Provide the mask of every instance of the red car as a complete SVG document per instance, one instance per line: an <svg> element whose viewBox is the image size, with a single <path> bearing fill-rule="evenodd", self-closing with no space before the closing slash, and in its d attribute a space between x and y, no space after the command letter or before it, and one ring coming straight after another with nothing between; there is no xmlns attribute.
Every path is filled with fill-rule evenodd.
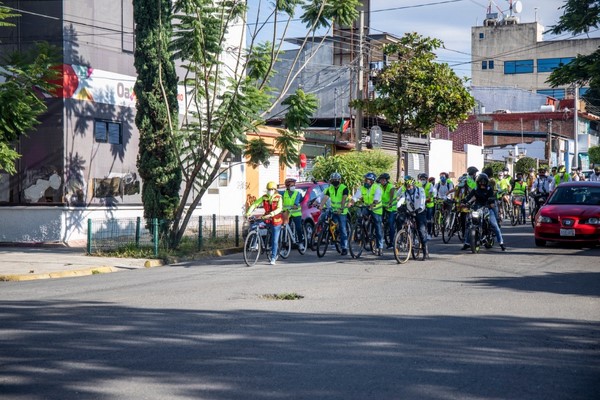
<svg viewBox="0 0 600 400"><path fill-rule="evenodd" d="M534 229L536 246L545 246L547 242L589 243L595 245L600 244L600 182L592 182L583 181L562 183L553 191L548 200L537 214Z"/></svg>
<svg viewBox="0 0 600 400"><path fill-rule="evenodd" d="M297 182L295 186L297 190L301 193L303 197L301 202L302 216L302 220L309 239L309 242L320 214L318 207L323 195L324 190L329 186L329 183L312 181L314 182ZM282 185L278 189L281 195L286 187Z"/></svg>

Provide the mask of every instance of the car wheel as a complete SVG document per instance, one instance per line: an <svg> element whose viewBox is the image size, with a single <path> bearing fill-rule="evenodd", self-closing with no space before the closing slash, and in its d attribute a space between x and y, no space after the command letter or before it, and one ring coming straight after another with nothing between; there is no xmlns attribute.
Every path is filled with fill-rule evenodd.
<svg viewBox="0 0 600 400"><path fill-rule="evenodd" d="M539 239L535 239L535 245L539 247L543 247L546 246L546 241L544 240Z"/></svg>
<svg viewBox="0 0 600 400"><path fill-rule="evenodd" d="M314 226L311 222L307 221L305 223L304 221L305 232L307 239L308 243L308 247L311 248L313 244L312 242L314 230Z"/></svg>

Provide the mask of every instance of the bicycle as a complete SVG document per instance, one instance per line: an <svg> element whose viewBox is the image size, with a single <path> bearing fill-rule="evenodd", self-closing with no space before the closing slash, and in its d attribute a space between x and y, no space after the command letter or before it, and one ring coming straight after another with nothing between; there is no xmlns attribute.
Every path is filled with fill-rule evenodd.
<svg viewBox="0 0 600 400"><path fill-rule="evenodd" d="M362 255L363 249L366 249L374 254L377 248L374 223L370 211L370 206L364 205L359 205L356 219L351 228L351 233L349 236L349 247L350 253L353 258L358 258Z"/></svg>
<svg viewBox="0 0 600 400"><path fill-rule="evenodd" d="M288 220L288 222L286 222L282 225L279 242L279 254L283 259L287 259L291 252L293 245L295 245L301 255L305 254L308 244L307 235L303 226L303 236L304 240L301 242L298 241L296 233L296 225ZM284 222L286 219L284 216Z"/></svg>
<svg viewBox="0 0 600 400"><path fill-rule="evenodd" d="M542 194L533 194L534 204L533 212L530 215L532 227L536 228L535 227L535 220L540 208L544 205L549 195L549 194L544 193Z"/></svg>
<svg viewBox="0 0 600 400"><path fill-rule="evenodd" d="M525 222L525 215L522 215L522 205L525 200L525 196L513 196L512 198L513 212L513 218L511 218L511 226L515 226L521 222L521 221Z"/></svg>
<svg viewBox="0 0 600 400"><path fill-rule="evenodd" d="M418 230L416 224L415 214L405 209L398 211L397 223L402 226L397 232L394 239L394 253L397 263L402 264L406 263L411 255L415 260L419 257L421 250L421 242L418 234Z"/></svg>
<svg viewBox="0 0 600 400"><path fill-rule="evenodd" d="M270 245L271 231L268 225L263 221L254 217L249 217L248 221L250 224L249 230L244 243L244 249L243 254L246 265L250 267L255 265L261 254L265 253L268 257L268 253L270 250ZM278 255L276 255L277 260Z"/></svg>
<svg viewBox="0 0 600 400"><path fill-rule="evenodd" d="M445 227L445 220L447 216L447 212L445 212L444 207L446 200L439 198L435 198L435 209L433 219L432 233L434 237L438 237L441 232L442 234Z"/></svg>
<svg viewBox="0 0 600 400"><path fill-rule="evenodd" d="M464 233L460 209L460 205L457 203L455 203L445 221L445 226L443 231L442 229L442 239L445 244L449 243L449 242L456 233L460 241L464 240L463 231Z"/></svg>
<svg viewBox="0 0 600 400"><path fill-rule="evenodd" d="M514 214L512 205L511 196L507 193L503 193L500 198L499 200L500 204L500 219L510 219L511 223L514 218Z"/></svg>
<svg viewBox="0 0 600 400"><path fill-rule="evenodd" d="M342 253L341 242L341 237L338 224L333 218L333 211L329 209L324 210L325 218L318 223L320 227L318 236L316 240L316 250L319 258L323 257L326 253L330 244L334 244L338 253ZM350 227L348 222L346 222L348 233L350 228Z"/></svg>

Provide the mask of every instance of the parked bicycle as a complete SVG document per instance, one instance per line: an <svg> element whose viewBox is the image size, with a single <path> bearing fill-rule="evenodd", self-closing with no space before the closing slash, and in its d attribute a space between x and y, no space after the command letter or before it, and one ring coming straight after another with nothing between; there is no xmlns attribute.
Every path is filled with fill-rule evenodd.
<svg viewBox="0 0 600 400"><path fill-rule="evenodd" d="M254 266L258 260L261 254L267 254L267 258L270 251L270 245L271 231L268 225L263 220L253 217L249 217L248 221L250 225L249 230L244 243L244 249L243 253L245 262L247 266Z"/></svg>
<svg viewBox="0 0 600 400"><path fill-rule="evenodd" d="M401 227L394 236L394 255L398 264L405 264L412 254L413 259L417 259L421 251L421 245L416 224L415 214L401 208L402 209L398 211L397 218L398 223Z"/></svg>
<svg viewBox="0 0 600 400"><path fill-rule="evenodd" d="M374 221L369 211L370 207L366 205L356 205L357 210L355 220L351 227L351 232L349 235L349 247L350 253L353 258L358 258L361 256L364 249L370 251L374 254L377 248Z"/></svg>

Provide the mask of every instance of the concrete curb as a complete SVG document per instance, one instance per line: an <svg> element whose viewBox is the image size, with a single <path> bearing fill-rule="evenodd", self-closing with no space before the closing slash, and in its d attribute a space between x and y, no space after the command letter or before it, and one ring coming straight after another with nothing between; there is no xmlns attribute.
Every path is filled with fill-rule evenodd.
<svg viewBox="0 0 600 400"><path fill-rule="evenodd" d="M24 274L0 275L0 282L5 281L26 281L44 279L49 279L84 276L97 274L108 273L123 271L124 268L103 265L73 270L58 271L54 272L33 274ZM209 257L217 257L240 252L244 249L240 247L238 248L218 249L201 252L189 257L169 257L165 260L159 259L149 259L144 262L143 267L148 268L161 267L170 264L188 261L200 260Z"/></svg>
<svg viewBox="0 0 600 400"><path fill-rule="evenodd" d="M85 276L89 275L115 272L119 270L119 268L108 266L99 266L97 267L92 267L76 270L59 271L55 272L35 274L6 275L0 275L0 281L25 281L43 279L49 279L69 277Z"/></svg>

